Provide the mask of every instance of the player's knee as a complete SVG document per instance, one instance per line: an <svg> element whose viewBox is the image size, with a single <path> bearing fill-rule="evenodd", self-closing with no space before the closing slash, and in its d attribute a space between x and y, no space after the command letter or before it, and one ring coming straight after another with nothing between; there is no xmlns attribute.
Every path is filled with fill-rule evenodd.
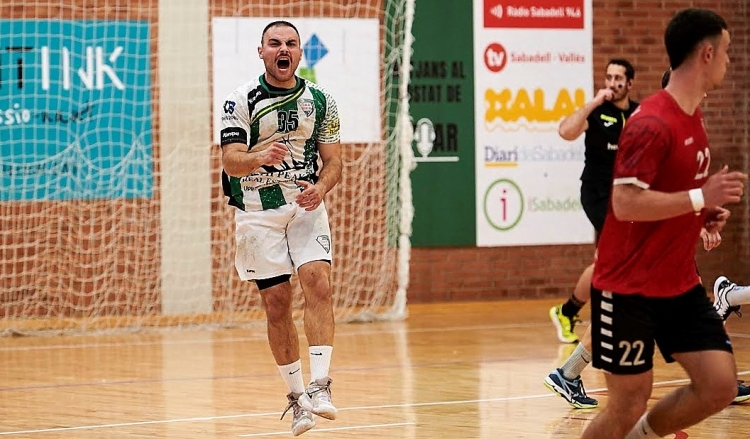
<svg viewBox="0 0 750 439"><path fill-rule="evenodd" d="M328 297L330 294L330 262L326 261L314 261L314 262L301 266L299 272L300 281L306 293L324 297Z"/></svg>
<svg viewBox="0 0 750 439"><path fill-rule="evenodd" d="M611 394L606 408L619 415L624 425L634 425L648 408L648 402L650 394L650 388L631 387L629 392L624 391Z"/></svg>
<svg viewBox="0 0 750 439"><path fill-rule="evenodd" d="M267 317L269 321L276 321L291 317L292 299L291 288L279 288L273 289L271 288L283 284L290 279L291 275L284 275L266 279L260 279L255 281L258 286L263 302Z"/></svg>
<svg viewBox="0 0 750 439"><path fill-rule="evenodd" d="M729 376L722 379L712 379L710 383L706 383L698 388L699 397L707 411L712 414L721 410L731 403L737 395L738 389L738 385L734 376Z"/></svg>

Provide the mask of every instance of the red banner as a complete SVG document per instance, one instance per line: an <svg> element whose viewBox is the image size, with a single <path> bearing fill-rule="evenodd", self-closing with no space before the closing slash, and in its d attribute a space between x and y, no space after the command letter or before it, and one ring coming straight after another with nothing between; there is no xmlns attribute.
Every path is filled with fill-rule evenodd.
<svg viewBox="0 0 750 439"><path fill-rule="evenodd" d="M584 29L584 0L484 0L484 28L533 28L556 29Z"/></svg>

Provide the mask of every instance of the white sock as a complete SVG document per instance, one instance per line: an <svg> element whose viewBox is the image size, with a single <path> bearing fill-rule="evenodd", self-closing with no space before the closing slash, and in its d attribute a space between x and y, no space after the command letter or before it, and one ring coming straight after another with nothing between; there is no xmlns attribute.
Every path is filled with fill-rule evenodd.
<svg viewBox="0 0 750 439"><path fill-rule="evenodd" d="M591 361L591 353L586 349L582 343L580 342L571 355L561 368L563 375L566 379L571 380L578 378L581 374L581 373Z"/></svg>
<svg viewBox="0 0 750 439"><path fill-rule="evenodd" d="M299 360L287 365L277 365L278 368L283 380L285 381L291 393L300 394L305 391L305 386L302 375L301 366L301 360Z"/></svg>
<svg viewBox="0 0 750 439"><path fill-rule="evenodd" d="M626 435L625 439L656 439L661 437L654 432L648 423L647 418L648 412L642 416L631 431Z"/></svg>
<svg viewBox="0 0 750 439"><path fill-rule="evenodd" d="M728 292L726 297L729 304L731 306L750 304L750 286L740 286L738 285Z"/></svg>
<svg viewBox="0 0 750 439"><path fill-rule="evenodd" d="M329 371L333 346L309 346L311 374L311 382L321 379L329 377Z"/></svg>

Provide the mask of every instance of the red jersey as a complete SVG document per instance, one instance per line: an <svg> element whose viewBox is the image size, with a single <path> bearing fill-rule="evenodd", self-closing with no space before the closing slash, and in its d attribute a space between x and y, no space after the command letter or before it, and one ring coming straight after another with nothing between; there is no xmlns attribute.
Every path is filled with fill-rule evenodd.
<svg viewBox="0 0 750 439"><path fill-rule="evenodd" d="M593 284L598 289L624 294L639 294L649 297L672 297L683 293L700 283L695 262L695 248L705 216L691 213L659 221L620 221L613 214L611 202L598 245ZM698 107L693 115L686 114L667 91L662 90L646 99L628 120L621 135L616 158L613 184L634 184L642 188L669 193L683 191L701 187L707 179L710 162L709 146L701 112Z"/></svg>

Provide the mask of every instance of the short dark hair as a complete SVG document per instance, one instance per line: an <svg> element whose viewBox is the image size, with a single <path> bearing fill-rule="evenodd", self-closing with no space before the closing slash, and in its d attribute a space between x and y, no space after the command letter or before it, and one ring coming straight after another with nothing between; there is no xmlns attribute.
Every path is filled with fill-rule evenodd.
<svg viewBox="0 0 750 439"><path fill-rule="evenodd" d="M261 36L261 45L263 44L263 40L266 33L270 28L280 26L293 28L299 38L299 32L295 26L290 22L283 20L277 20L271 22L265 26Z"/></svg>
<svg viewBox="0 0 750 439"><path fill-rule="evenodd" d="M673 16L666 28L664 36L664 42L672 70L678 68L705 39L720 36L723 30L728 29L727 23L722 17L712 10L696 8L689 8L680 11Z"/></svg>
<svg viewBox="0 0 750 439"><path fill-rule="evenodd" d="M635 70L631 63L625 59L614 58L616 59L610 59L607 64L607 68L610 65L616 65L621 66L625 68L625 75L628 80L633 80L635 77Z"/></svg>
<svg viewBox="0 0 750 439"><path fill-rule="evenodd" d="M665 71L662 76L661 81L661 87L664 88L668 85L671 75L671 68L666 70Z"/></svg>

